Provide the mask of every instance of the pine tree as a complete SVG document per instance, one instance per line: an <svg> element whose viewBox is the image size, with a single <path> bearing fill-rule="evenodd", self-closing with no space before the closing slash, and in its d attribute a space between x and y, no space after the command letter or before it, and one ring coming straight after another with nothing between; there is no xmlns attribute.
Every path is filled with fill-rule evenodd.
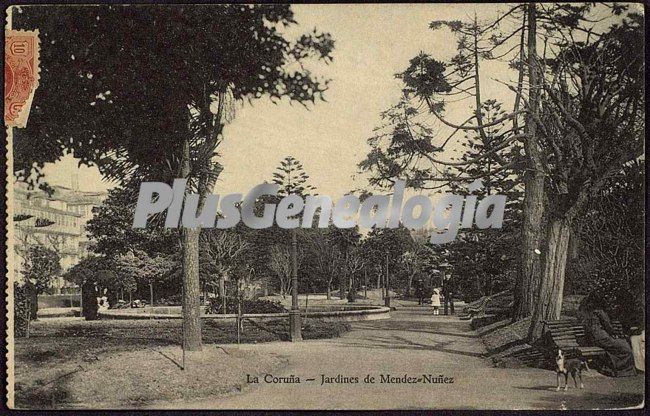
<svg viewBox="0 0 650 416"><path fill-rule="evenodd" d="M305 196L316 189L308 183L309 177L304 171L302 164L296 159L291 156L287 156L281 161L280 165L273 174L273 182L279 185L280 188L277 196L282 197L293 194L301 196ZM276 255L272 256L272 260L291 263L284 265L289 267L281 267L280 269L291 270L291 281L292 311L297 313L290 316L291 340L298 340L302 339L300 332L300 316L297 312L299 308L298 303L298 262L297 232L295 228L291 230L291 247L290 256L280 256ZM279 276L283 273L278 273Z"/></svg>
<svg viewBox="0 0 650 416"><path fill-rule="evenodd" d="M316 189L312 185L308 184L309 176L306 174L302 165L298 160L291 156L286 156L280 163L273 175L273 183L278 184L280 188L278 192L279 196L285 196L293 194L304 196L309 194Z"/></svg>
<svg viewBox="0 0 650 416"><path fill-rule="evenodd" d="M461 168L449 168L446 173L450 178L462 176L481 178L481 188L469 190L466 183L450 182L449 186L453 193L464 195L476 195L480 199L491 194L506 195L507 199L503 228L498 230L488 229L483 230L474 228L461 232L457 240L445 247L448 251L447 261L453 264L458 285L467 299L473 299L498 292L512 286L516 273L517 262L513 254L520 243L521 209L523 194L522 174L518 168L521 162L521 145L511 140L512 132L505 122L491 125L495 120L502 119L505 114L500 103L490 98L481 105L481 117L488 126L484 130L484 134L468 134L460 150L463 152L459 159L464 162L474 161Z"/></svg>
<svg viewBox="0 0 650 416"><path fill-rule="evenodd" d="M484 135L478 134L466 135L466 141L462 143L460 160L464 162L473 161L466 166L458 168L449 167L446 172L452 177L463 176L474 177L480 177L483 187L472 193L480 197L491 194L500 194L508 196L509 203L520 202L522 195L520 176L517 167L521 157L521 144L511 141L512 132L504 122L493 125L489 125L495 121L503 118L505 114L501 104L495 100L491 99L485 101L481 107L481 117L489 126L484 129ZM456 193L467 193L466 183L458 182L450 182L449 186Z"/></svg>

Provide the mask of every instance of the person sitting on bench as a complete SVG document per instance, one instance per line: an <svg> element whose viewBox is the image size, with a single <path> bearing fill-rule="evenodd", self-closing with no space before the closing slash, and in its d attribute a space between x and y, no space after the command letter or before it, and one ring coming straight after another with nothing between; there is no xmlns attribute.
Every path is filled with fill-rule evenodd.
<svg viewBox="0 0 650 416"><path fill-rule="evenodd" d="M610 321L609 317L602 307L606 304L601 296L597 296L589 295L580 306L579 311L585 327L586 334L594 344L604 349L609 357L611 367L602 369L605 374L617 377L634 376L636 373L632 349L625 339L615 338L613 334L615 333Z"/></svg>

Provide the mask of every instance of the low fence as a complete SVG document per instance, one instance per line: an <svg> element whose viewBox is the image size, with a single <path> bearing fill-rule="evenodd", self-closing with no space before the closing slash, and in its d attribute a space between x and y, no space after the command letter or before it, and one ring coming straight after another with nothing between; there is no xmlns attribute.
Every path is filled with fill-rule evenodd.
<svg viewBox="0 0 650 416"><path fill-rule="evenodd" d="M319 310L310 308L308 312L300 311L303 318L309 318L318 319L324 321L345 321L347 322L369 320L386 319L390 317L390 308L382 306L350 306L352 305L341 306L337 306ZM182 319L180 307L156 307L150 308L116 309L100 311L98 313L101 318L108 319ZM271 320L284 318L288 318L289 312L283 313L255 314L243 314L244 318L263 321L264 320ZM201 319L220 320L236 320L236 314L202 314Z"/></svg>

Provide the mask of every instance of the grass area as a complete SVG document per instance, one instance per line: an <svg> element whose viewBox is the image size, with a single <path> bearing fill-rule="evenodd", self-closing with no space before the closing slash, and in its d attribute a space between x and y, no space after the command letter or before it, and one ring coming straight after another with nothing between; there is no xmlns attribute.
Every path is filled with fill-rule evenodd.
<svg viewBox="0 0 650 416"><path fill-rule="evenodd" d="M526 342L526 340L530 319L525 319L512 324L509 319L505 319L476 329L486 347L495 366L500 367L516 368L526 366L526 363L518 356L531 348Z"/></svg>
<svg viewBox="0 0 650 416"><path fill-rule="evenodd" d="M241 389L245 382L245 376L265 373L282 364L282 357L263 355L226 346L236 342L236 328L234 323L228 322L205 321L203 329L204 352L192 354L190 371L182 371L180 367L182 353L179 346L182 339L182 320L115 320L85 321L78 318L42 319L32 324L30 338L17 338L15 344L15 403L18 408L115 407L141 407L154 400L178 400L211 396ZM255 343L288 339L288 322L278 320L261 323L244 322L241 343ZM326 322L311 319L304 323L303 336L306 340L339 336L350 328L348 323Z"/></svg>

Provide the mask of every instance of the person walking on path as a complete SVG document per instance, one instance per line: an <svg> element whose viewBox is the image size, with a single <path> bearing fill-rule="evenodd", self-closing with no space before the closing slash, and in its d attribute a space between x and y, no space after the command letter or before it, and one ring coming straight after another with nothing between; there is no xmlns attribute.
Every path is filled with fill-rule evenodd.
<svg viewBox="0 0 650 416"><path fill-rule="evenodd" d="M445 276L443 283L442 292L444 299L444 314L448 315L450 311L452 315L455 313L454 309L453 296L455 292L455 288L454 283L451 277L450 273Z"/></svg>
<svg viewBox="0 0 650 416"><path fill-rule="evenodd" d="M435 288L431 297L431 305L433 308L433 314L435 315L439 315L439 309L441 305L441 303L439 289Z"/></svg>

